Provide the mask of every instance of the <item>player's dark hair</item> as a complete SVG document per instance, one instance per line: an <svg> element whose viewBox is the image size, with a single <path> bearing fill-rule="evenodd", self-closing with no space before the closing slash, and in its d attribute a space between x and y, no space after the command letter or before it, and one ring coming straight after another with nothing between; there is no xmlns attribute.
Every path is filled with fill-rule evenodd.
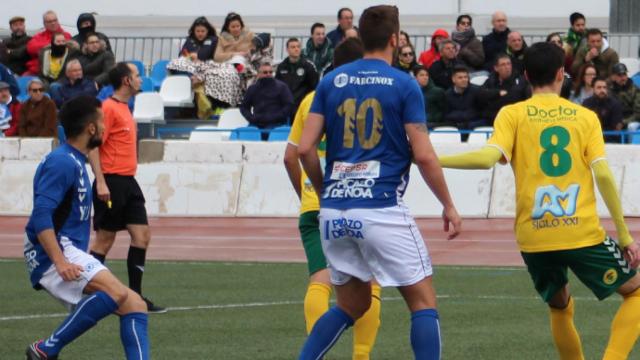
<svg viewBox="0 0 640 360"><path fill-rule="evenodd" d="M608 79L602 76L599 75L595 77L594 78L591 83L592 88L595 87L595 83L599 81L605 82L606 85Z"/></svg>
<svg viewBox="0 0 640 360"><path fill-rule="evenodd" d="M348 11L352 13L353 14L352 10L350 8L344 7L339 9L337 15L337 19L340 20L344 11Z"/></svg>
<svg viewBox="0 0 640 360"><path fill-rule="evenodd" d="M325 25L323 23L315 22L311 27L311 28L310 32L312 36L315 30L315 29L321 27L321 28L325 28Z"/></svg>
<svg viewBox="0 0 640 360"><path fill-rule="evenodd" d="M299 39L295 37L292 37L288 39L286 43L286 47L288 48L289 44L293 42L300 42L300 40Z"/></svg>
<svg viewBox="0 0 640 360"><path fill-rule="evenodd" d="M428 75L428 71L424 66L420 65L417 65L413 67L412 70L414 76L417 77L420 72L423 71L427 72Z"/></svg>
<svg viewBox="0 0 640 360"><path fill-rule="evenodd" d="M591 28L593 29L588 29L586 33L586 37L588 38L590 36L594 35L598 35L602 37L603 37L603 35L602 31L596 28Z"/></svg>
<svg viewBox="0 0 640 360"><path fill-rule="evenodd" d="M469 73L469 69L465 66L461 65L455 65L452 71L452 76L456 75L458 73Z"/></svg>
<svg viewBox="0 0 640 360"><path fill-rule="evenodd" d="M362 14L359 20L359 31L365 51L373 51L386 49L390 39L394 34L399 37L399 14L397 6L382 5L367 8Z"/></svg>
<svg viewBox="0 0 640 360"><path fill-rule="evenodd" d="M334 51L333 63L334 69L340 66L354 61L362 58L364 54L364 48L362 42L359 38L348 38L343 41L336 47Z"/></svg>
<svg viewBox="0 0 640 360"><path fill-rule="evenodd" d="M132 71L127 62L118 62L108 73L109 81L115 90L119 89L123 83L123 79L132 75Z"/></svg>
<svg viewBox="0 0 640 360"><path fill-rule="evenodd" d="M564 51L559 47L553 44L545 42L537 42L525 50L523 61L526 75L530 83L534 87L540 87L554 84L557 72L564 66Z"/></svg>
<svg viewBox="0 0 640 360"><path fill-rule="evenodd" d="M571 25L573 26L576 21L580 19L585 20L586 22L586 20L585 16L581 13L577 12L575 12L571 14L569 18L570 22Z"/></svg>
<svg viewBox="0 0 640 360"><path fill-rule="evenodd" d="M67 138L72 139L82 134L88 124L95 121L98 117L98 112L101 107L101 102L96 98L92 96L81 95L70 100L64 103L58 114L59 121L64 129L65 134Z"/></svg>
<svg viewBox="0 0 640 360"><path fill-rule="evenodd" d="M465 20L465 18L469 20L469 25L472 26L473 22L472 18L470 15L466 14L461 14L463 15L458 16L456 21L456 25L459 25L464 18Z"/></svg>

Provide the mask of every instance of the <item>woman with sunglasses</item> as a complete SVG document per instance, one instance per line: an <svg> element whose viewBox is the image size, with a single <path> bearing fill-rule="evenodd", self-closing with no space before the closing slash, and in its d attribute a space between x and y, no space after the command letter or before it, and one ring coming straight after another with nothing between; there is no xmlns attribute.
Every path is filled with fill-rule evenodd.
<svg viewBox="0 0 640 360"><path fill-rule="evenodd" d="M29 82L28 89L29 99L21 106L18 134L21 137L57 137L56 117L57 111L55 103L49 97L45 95L43 82L37 78Z"/></svg>
<svg viewBox="0 0 640 360"><path fill-rule="evenodd" d="M406 73L411 74L412 69L418 65L413 48L410 44L399 47L398 58L394 66L398 69Z"/></svg>

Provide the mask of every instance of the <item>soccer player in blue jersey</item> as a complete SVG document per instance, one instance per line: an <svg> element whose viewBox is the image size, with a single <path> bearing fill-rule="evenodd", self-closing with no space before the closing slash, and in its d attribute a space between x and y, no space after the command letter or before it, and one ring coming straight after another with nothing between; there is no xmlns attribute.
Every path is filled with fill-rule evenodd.
<svg viewBox="0 0 640 360"><path fill-rule="evenodd" d="M331 280L336 289L337 303L317 321L302 350L299 359L321 359L343 332L368 310L371 300L371 281L374 277L383 286L397 286L411 312L411 343L416 359L440 359L440 334L435 292L433 288L431 262L425 245L416 225L402 201L402 197L408 183L410 165L413 158L425 180L444 207L443 213L444 227L451 239L460 232L461 221L450 197L442 171L428 137L423 98L416 82L408 75L390 66L398 43L399 29L398 11L395 6L370 7L364 11L359 21L360 33L365 51L364 58L333 70L319 84L298 149L303 166L321 201L319 218L322 245L330 270ZM326 165L324 179L316 148L324 133L326 137Z"/></svg>
<svg viewBox="0 0 640 360"><path fill-rule="evenodd" d="M37 290L43 289L66 306L72 312L47 339L34 342L26 350L27 360L56 359L63 348L109 314L116 313L120 316L120 335L127 359L149 359L146 304L139 295L125 286L96 259L87 253L90 236L90 222L92 198L91 183L85 167L88 152L101 144L104 127L100 101L92 97L82 96L63 104L59 117L67 138L67 142L48 154L38 167L34 179L34 202L32 214L26 227L24 254L32 285Z"/></svg>

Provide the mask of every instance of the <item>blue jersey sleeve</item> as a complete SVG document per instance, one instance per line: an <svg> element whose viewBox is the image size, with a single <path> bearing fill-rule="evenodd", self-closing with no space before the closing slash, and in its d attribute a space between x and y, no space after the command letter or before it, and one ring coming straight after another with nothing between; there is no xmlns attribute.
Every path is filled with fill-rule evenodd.
<svg viewBox="0 0 640 360"><path fill-rule="evenodd" d="M426 115L423 95L417 83L414 79L409 79L404 87L405 91L403 113L403 123L426 123Z"/></svg>
<svg viewBox="0 0 640 360"><path fill-rule="evenodd" d="M326 88L328 81L327 77L325 77L316 88L316 92L310 109L310 113L314 113L321 114L325 117L325 98L327 94Z"/></svg>
<svg viewBox="0 0 640 360"><path fill-rule="evenodd" d="M74 184L74 180L76 173L76 167L69 161L52 161L55 159L47 159L42 165L34 184L34 206L31 217L36 235L45 230L54 228L52 217L54 212L65 197L65 195Z"/></svg>

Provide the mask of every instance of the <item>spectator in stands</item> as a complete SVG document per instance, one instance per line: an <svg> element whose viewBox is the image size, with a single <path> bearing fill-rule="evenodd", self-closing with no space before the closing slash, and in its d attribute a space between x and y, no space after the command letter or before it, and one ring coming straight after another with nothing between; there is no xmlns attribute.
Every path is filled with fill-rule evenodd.
<svg viewBox="0 0 640 360"><path fill-rule="evenodd" d="M514 73L510 56L504 53L497 55L494 70L482 87L480 102L484 105L480 113L481 118L487 120L489 125L493 126L493 122L500 109L504 106L528 99L531 95L531 90L529 85L522 74Z"/></svg>
<svg viewBox="0 0 640 360"><path fill-rule="evenodd" d="M574 57L579 49L585 45L586 29L586 19L584 15L578 12L574 12L569 16L570 23L570 27L564 40L565 44L565 50L567 54L571 55L572 59Z"/></svg>
<svg viewBox="0 0 640 360"><path fill-rule="evenodd" d="M107 85L109 81L108 76L108 71L115 66L115 62L114 55L109 51L106 50L105 43L95 34L89 34L85 36L85 42L82 48L82 55L80 55L79 59L82 65L83 72L86 77L95 81L98 85L100 87Z"/></svg>
<svg viewBox="0 0 640 360"><path fill-rule="evenodd" d="M598 75L607 78L611 75L613 65L617 64L619 62L619 58L617 52L609 46L608 42L605 41L602 32L597 29L589 29L586 34L587 38L587 45L580 48L577 52L572 65L572 69L574 73L577 73L581 66L587 63L593 63L598 71Z"/></svg>
<svg viewBox="0 0 640 360"><path fill-rule="evenodd" d="M619 63L613 66L609 89L611 96L616 98L621 103L622 107L623 121L627 129L631 131L636 131L640 126L640 90L628 76L628 70L625 64Z"/></svg>
<svg viewBox="0 0 640 360"><path fill-rule="evenodd" d="M492 16L492 25L493 27L492 32L486 35L482 39L482 41L485 59L485 69L490 70L492 69L495 62L495 57L499 54L504 52L507 47L507 38L510 31L507 25L507 17L505 13L501 11L497 11Z"/></svg>
<svg viewBox="0 0 640 360"><path fill-rule="evenodd" d="M96 31L96 21L94 15L90 13L83 13L78 16L77 23L78 34L72 38L76 43L80 47L87 42L87 36L91 34L95 34L103 44L106 51L113 53L109 39L105 34Z"/></svg>
<svg viewBox="0 0 640 360"><path fill-rule="evenodd" d="M292 112L289 118L293 119L299 105L305 96L310 92L314 90L319 80L319 76L313 63L305 58L301 57L301 45L299 39L295 38L289 38L286 44L288 56L278 65L275 78L287 84L293 96L293 100L294 104L292 108Z"/></svg>
<svg viewBox="0 0 640 360"><path fill-rule="evenodd" d="M400 32L398 44L398 48L400 48L406 45L408 45L412 47L413 49L413 45L411 42L410 37L406 31L402 30Z"/></svg>
<svg viewBox="0 0 640 360"><path fill-rule="evenodd" d="M482 43L476 36L474 28L472 26L472 20L471 15L459 15L456 21L456 29L451 33L451 38L459 47L457 58L470 69L474 71L481 70L484 68L485 59L483 47Z"/></svg>
<svg viewBox="0 0 640 360"><path fill-rule="evenodd" d="M2 64L0 64L0 81L8 83L10 92L13 97L17 98L20 93L20 90L16 78L11 70Z"/></svg>
<svg viewBox="0 0 640 360"><path fill-rule="evenodd" d="M353 28L347 29L345 32L345 38L341 41L343 41L349 38L359 38L359 34L357 29L354 26Z"/></svg>
<svg viewBox="0 0 640 360"><path fill-rule="evenodd" d="M418 62L424 66L428 70L434 62L440 60L440 54L439 47L442 42L450 37L447 31L443 29L436 29L432 35L430 45L430 49L422 52L420 55Z"/></svg>
<svg viewBox="0 0 640 360"><path fill-rule="evenodd" d="M570 55L565 52L565 66L564 79L563 84L561 90L560 96L566 99L570 99L573 83L571 75L567 72L569 71L571 62L567 62L570 60ZM564 50L563 42L562 38L559 33L555 32L548 35L545 42L551 43L563 49Z"/></svg>
<svg viewBox="0 0 640 360"><path fill-rule="evenodd" d="M511 58L512 66L515 72L522 75L524 74L524 53L527 47L527 45L520 33L516 31L511 31L508 35L506 52Z"/></svg>
<svg viewBox="0 0 640 360"><path fill-rule="evenodd" d="M10 86L8 83L0 81L0 105L7 109L1 116L0 114L1 121L0 130L2 130L4 136L16 136L17 133L20 111L22 105L16 98L11 95Z"/></svg>
<svg viewBox="0 0 640 360"><path fill-rule="evenodd" d="M603 131L618 131L622 130L624 126L623 119L622 105L614 96L609 96L608 92L607 81L605 77L599 76L593 79L592 84L594 95L584 101L583 105L596 113L600 121ZM605 142L609 142L620 143L620 135L605 135Z"/></svg>
<svg viewBox="0 0 640 360"><path fill-rule="evenodd" d="M585 100L593 95L593 89L591 85L593 81L598 75L597 70L593 64L585 64L579 69L578 75L575 79L571 95L569 100L577 104L582 104Z"/></svg>
<svg viewBox="0 0 640 360"><path fill-rule="evenodd" d="M78 59L72 59L66 64L65 71L65 78L60 81L60 86L51 89L51 96L59 109L64 102L81 95L96 97L98 92L97 86L95 82L83 76L83 72L81 64Z"/></svg>
<svg viewBox="0 0 640 360"><path fill-rule="evenodd" d="M9 21L11 33L10 37L3 40L0 44L0 61L8 67L13 73L20 75L26 71L26 63L29 59L27 51L27 44L31 37L26 34L24 17L20 16L14 16Z"/></svg>
<svg viewBox="0 0 640 360"><path fill-rule="evenodd" d="M445 107L445 99L444 90L436 86L430 79L428 71L425 67L418 65L413 68L413 74L417 81L422 91L425 105L425 111L427 115L427 125L429 129L440 126L448 125L443 123L443 115Z"/></svg>
<svg viewBox="0 0 640 360"><path fill-rule="evenodd" d="M194 21L188 31L188 35L180 52L180 55L188 58L193 61L202 61L213 60L218 42L218 37L215 29L205 17L197 17Z"/></svg>
<svg viewBox="0 0 640 360"><path fill-rule="evenodd" d="M418 65L413 47L408 44L403 46L399 47L398 57L396 63L395 61L394 67L406 73L411 74L414 67Z"/></svg>
<svg viewBox="0 0 640 360"><path fill-rule="evenodd" d="M462 65L456 58L456 44L451 40L443 40L440 45L440 52L441 56L440 60L434 62L429 69L430 77L437 86L445 90L451 88L453 84L452 81L453 70L455 66Z"/></svg>
<svg viewBox="0 0 640 360"><path fill-rule="evenodd" d="M36 78L29 82L28 87L29 99L23 104L20 112L18 130L18 136L23 137L57 137L57 111L55 103L51 99L44 95L45 89L44 83L40 80Z"/></svg>
<svg viewBox="0 0 640 360"><path fill-rule="evenodd" d="M254 33L246 29L243 20L239 14L232 12L226 16L218 41L217 47L214 56L215 62L231 62L246 65L253 45L252 41L254 37Z"/></svg>
<svg viewBox="0 0 640 360"><path fill-rule="evenodd" d="M71 59L77 58L79 53L73 45L68 41L63 33L56 33L51 39L51 44L41 49L39 57L40 70L39 77L44 81L50 85L64 77L66 66Z"/></svg>
<svg viewBox="0 0 640 360"><path fill-rule="evenodd" d="M475 127L488 125L486 120L479 119L478 106L479 100L479 89L474 86L470 86L469 79L469 72L466 67L459 65L453 69L452 80L453 86L445 91L446 107L443 119L445 123L451 124L461 130L473 130ZM462 134L462 140L466 141L468 134Z"/></svg>
<svg viewBox="0 0 640 360"><path fill-rule="evenodd" d="M332 64L333 58L333 49L334 47L331 42L325 35L325 26L321 23L314 23L311 28L311 36L307 41L303 54L304 57L314 63L316 69L319 74L321 74Z"/></svg>
<svg viewBox="0 0 640 360"><path fill-rule="evenodd" d="M43 48L51 44L53 36L58 33L62 33L67 41L72 38L69 33L63 30L58 21L56 13L52 11L46 11L43 16L44 30L34 35L27 44L27 52L31 59L26 63L27 69L23 75L39 75L41 66L40 63L40 53Z"/></svg>
<svg viewBox="0 0 640 360"><path fill-rule="evenodd" d="M330 40L330 44L333 49L334 47L342 41L345 37L345 32L349 29L354 28L353 23L353 13L351 9L347 8L342 8L337 12L338 25L336 28L327 34L327 38Z"/></svg>
<svg viewBox="0 0 640 360"><path fill-rule="evenodd" d="M271 64L267 63L262 63L259 68L258 78L257 82L248 88L240 107L241 112L251 125L263 129L269 129L288 124L293 104L293 96L287 85L281 81L273 78L273 69ZM268 139L268 133L262 133L262 140Z"/></svg>

